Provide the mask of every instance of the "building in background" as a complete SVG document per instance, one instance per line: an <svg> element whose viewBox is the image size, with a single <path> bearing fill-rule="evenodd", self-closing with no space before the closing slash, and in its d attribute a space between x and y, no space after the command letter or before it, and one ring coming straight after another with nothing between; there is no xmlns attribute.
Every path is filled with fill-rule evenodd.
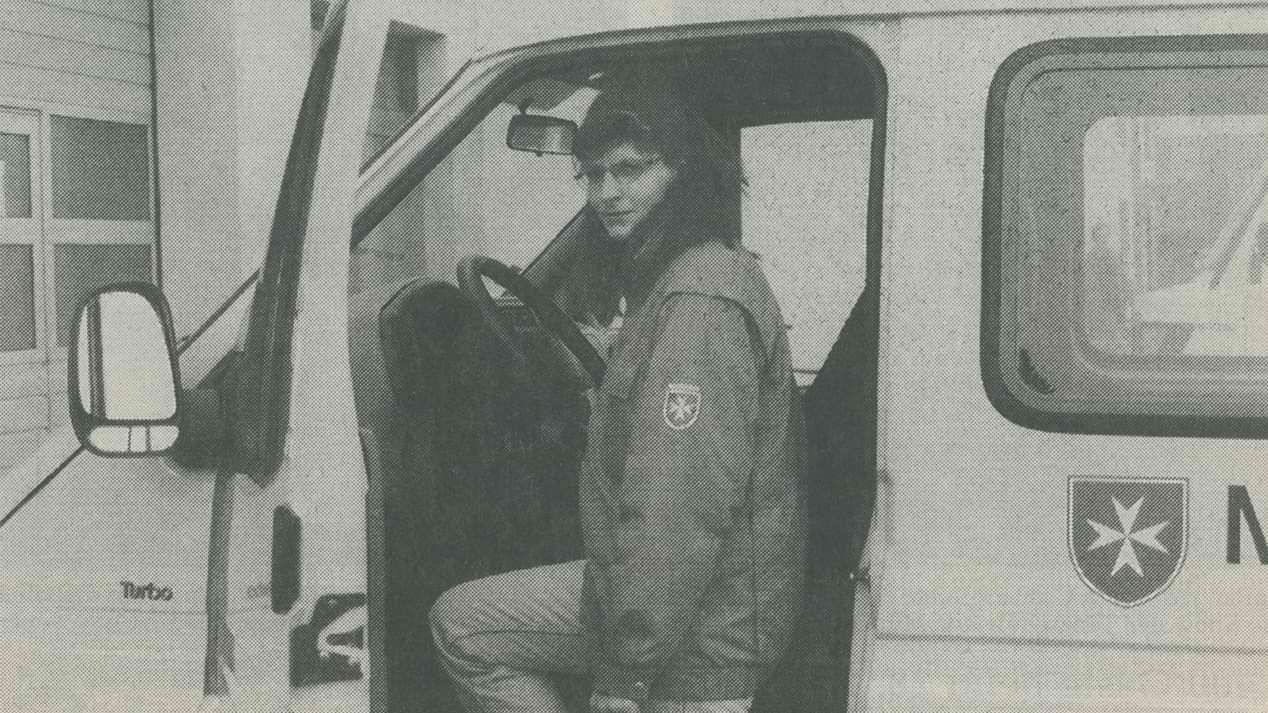
<svg viewBox="0 0 1268 713"><path fill-rule="evenodd" d="M51 427L65 420L66 350L72 314L80 299L99 283L125 279L152 280L156 269L156 218L152 198L150 45L147 7L143 2L105 1L100 2L9 0L0 11L0 234L0 467L6 467L30 451Z"/></svg>

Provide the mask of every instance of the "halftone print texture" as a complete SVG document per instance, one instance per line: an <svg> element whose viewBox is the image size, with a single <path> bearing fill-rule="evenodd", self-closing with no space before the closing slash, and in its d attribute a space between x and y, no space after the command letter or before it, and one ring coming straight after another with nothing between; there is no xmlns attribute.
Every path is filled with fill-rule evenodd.
<svg viewBox="0 0 1268 713"><path fill-rule="evenodd" d="M154 713L329 709L334 713L816 713L975 710L1260 710L1268 699L1263 532L1268 502L1268 12L1253 2L1068 0L858 0L524 0L215 2L202 0L0 0L0 671L0 712ZM213 401L234 431L199 456L111 460L83 452L66 423L67 341L82 297L106 282L163 280L182 343L190 423L208 422ZM454 274L469 255L500 261L575 322L605 361L600 381L519 296L486 282L493 309ZM576 124L592 157L509 149L510 121L524 113ZM368 122L327 81L351 55L377 62ZM364 175L336 202L327 181L336 127L352 127ZM410 14L377 24L355 15L371 4ZM219 306L270 255L236 304ZM269 453L244 453L254 440L289 444Z"/></svg>

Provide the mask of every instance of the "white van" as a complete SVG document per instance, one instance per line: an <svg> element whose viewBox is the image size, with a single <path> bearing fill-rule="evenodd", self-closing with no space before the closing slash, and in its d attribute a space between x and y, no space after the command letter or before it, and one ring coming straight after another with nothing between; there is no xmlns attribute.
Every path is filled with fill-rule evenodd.
<svg viewBox="0 0 1268 713"><path fill-rule="evenodd" d="M587 373L552 348L569 324L532 315L572 306L567 280L581 236L571 156L551 154L611 73L633 64L670 76L742 155L751 185L742 205L745 247L758 254L784 308L811 435L813 564L804 616L784 665L757 697L756 711L1268 711L1268 347L1264 339L1268 208L1268 5L1242 2L1093 0L813 3L676 3L675 26L568 37L493 52L471 62L374 161L358 166L378 60L390 19L374 1L331 10L302 105L263 267L190 338L175 342L161 294L140 284L109 287L84 307L70 352L73 423L0 485L0 711L457 711L446 679L433 660L424 615L437 593L463 579L578 555L572 479L584 437ZM492 297L480 272L505 284Z"/></svg>

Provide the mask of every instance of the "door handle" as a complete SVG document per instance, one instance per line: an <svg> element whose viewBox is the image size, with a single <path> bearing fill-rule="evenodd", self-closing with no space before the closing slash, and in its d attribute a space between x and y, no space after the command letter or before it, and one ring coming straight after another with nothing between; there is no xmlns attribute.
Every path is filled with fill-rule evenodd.
<svg viewBox="0 0 1268 713"><path fill-rule="evenodd" d="M278 506L273 512L273 533L271 549L271 601L272 611L277 614L288 613L299 597L301 566L301 519L286 506Z"/></svg>

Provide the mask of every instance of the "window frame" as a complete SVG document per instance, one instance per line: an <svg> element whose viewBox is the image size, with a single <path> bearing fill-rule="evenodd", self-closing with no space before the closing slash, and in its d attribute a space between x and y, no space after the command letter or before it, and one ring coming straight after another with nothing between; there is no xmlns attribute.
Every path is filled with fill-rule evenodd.
<svg viewBox="0 0 1268 713"><path fill-rule="evenodd" d="M860 339L877 346L868 351L867 362L861 366L875 383L880 357L880 294L885 193L884 184L888 139L888 75L879 55L866 39L855 34L847 21L815 19L751 22L608 32L595 36L545 42L500 53L463 65L380 152L362 166L358 191L375 186L355 210L349 248L352 252L456 146L486 117L508 92L528 80L579 64L613 63L676 55L696 49L801 42L820 43L852 54L870 81L873 95L869 160L866 176L865 276L861 294L847 308L847 321L861 303L871 316ZM579 211L523 270L523 277L539 288L552 292L559 286L551 276L568 257L581 233L576 228L583 211ZM416 129L428 121L442 120L445 114L432 114L431 109L455 98L462 102L435 134L425 139ZM760 126L788 121L770 112L736 115L737 142L739 126ZM875 423L879 417L879 402L875 397L864 407ZM825 121L823 117L804 116L798 121ZM400 169L384 168L391 163L399 163ZM816 380L823 365L812 372Z"/></svg>
<svg viewBox="0 0 1268 713"><path fill-rule="evenodd" d="M24 398L47 398L51 409L36 429L44 429L62 422L57 415L65 412L54 407L57 395L65 392L67 387L67 347L58 345L56 334L57 321L55 251L59 245L144 245L150 250L148 281L154 282L157 276L159 249L156 197L154 190L152 125L148 114L136 111L83 106L63 103L22 101L0 105L0 127L15 126L24 131L34 126L31 136L31 215L30 225L22 239L8 242L32 246L36 346L32 349L0 353L0 366L16 368L14 375L0 381L0 391ZM145 189L150 205L150 218L144 220L52 219L51 160L51 119L53 115L145 126L148 180Z"/></svg>
<svg viewBox="0 0 1268 713"><path fill-rule="evenodd" d="M0 352L0 366L36 364L46 359L48 319L45 311L47 294L43 252L46 241L44 222L44 201L42 193L45 160L41 148L45 143L45 128L42 112L24 107L3 106L0 110L0 133L23 133L29 136L28 148L30 172L31 216L26 218L0 218L7 224L0 242L9 245L30 246L32 261L33 314L35 343L33 348ZM7 225L11 220L26 223L17 234L10 233ZM0 383L7 383L13 379L4 379Z"/></svg>
<svg viewBox="0 0 1268 713"><path fill-rule="evenodd" d="M1195 386L1197 379L1170 379L1190 392L1168 401L1155 389L1156 398L1139 411L1113 410L1109 399L1099 399L1086 411L1062 410L1056 398L1045 403L1042 392L1019 394L1009 383L1010 378L1023 380L1020 363L1005 376L1002 351L1005 321L1016 314L1016 305L1005 305L1006 283L1015 285L1019 274L1014 263L1006 262L1007 250L1015 245L1004 236L1016 233L1016 220L1006 225L1005 219L1017 213L1010 205L1023 158L1015 148L1017 135L1033 128L1020 108L1027 87L1042 76L1055 71L1229 69L1268 68L1268 35L1212 35L1102 38L1074 38L1050 40L1023 47L1005 59L994 76L988 96L985 121L980 358L981 375L987 398L1001 415L1016 424L1041 431L1061 433L1179 437L1268 438L1268 416L1210 415L1194 414L1192 403L1202 398ZM1075 350L1069 354L1077 375L1092 370ZM1061 330L1082 325L1077 308L1071 307ZM1128 381L1113 381L1112 369L1093 372L1118 384ZM1083 193L1077 192L1079 222L1083 221ZM1077 278L1073 268L1060 273L1065 278ZM1267 376L1257 380L1260 391L1268 386ZM1226 388L1220 396L1226 398L1235 392ZM1159 404L1171 406L1166 412Z"/></svg>
<svg viewBox="0 0 1268 713"><path fill-rule="evenodd" d="M44 342L43 347L49 367L48 380L50 396L65 392L68 380L66 370L68 345L59 346L57 342L57 328L55 252L58 245L144 245L149 248L150 258L149 282L155 282L157 277L158 235L156 228L157 213L153 159L153 127L148 114L131 111L49 104L39 107L42 139L39 156L43 178L40 188L40 208L43 217L41 246L37 258L37 271L41 273L44 289L43 294L37 294L37 302L43 310L41 316ZM149 200L150 216L148 220L75 219L54 218L52 209L51 140L51 123L53 115L83 119L145 126L148 180L145 189Z"/></svg>
<svg viewBox="0 0 1268 713"><path fill-rule="evenodd" d="M232 451L227 457L232 466L262 486L268 484L284 459L284 442L290 425L294 324L298 302L304 241L309 237L312 199L334 81L338 72L348 12L348 0L336 0L326 15L288 147L286 170L282 177L261 267L243 285L225 305L231 304L251 283L255 283L242 344L244 355L230 397L240 404L231 428Z"/></svg>
<svg viewBox="0 0 1268 713"><path fill-rule="evenodd" d="M872 72L872 82L876 93L873 120L877 122L873 132L873 168L869 175L869 190L874 186L878 195L881 187L876 152L884 150L887 79L880 62L872 48L858 37L827 24L767 30L771 23L762 22L750 29L737 27L724 34L693 35L690 28L676 29L670 38L613 44L598 44L528 56L491 69L496 74L443 130L412 156L404 167L357 210L354 217L350 248L355 248L493 109L515 87L535 77L563 71L571 66L613 63L677 55L690 48L708 48L776 43L795 39L839 47L855 55L863 66ZM361 179L365 181L368 169L386 154L395 153L397 144L427 112L464 74L465 66L407 123L393 140L362 167ZM740 121L737 125L760 125L760 122ZM872 209L879 215L879 199L877 195L877 205ZM650 34L634 30L633 34ZM627 33L610 33L613 37Z"/></svg>

